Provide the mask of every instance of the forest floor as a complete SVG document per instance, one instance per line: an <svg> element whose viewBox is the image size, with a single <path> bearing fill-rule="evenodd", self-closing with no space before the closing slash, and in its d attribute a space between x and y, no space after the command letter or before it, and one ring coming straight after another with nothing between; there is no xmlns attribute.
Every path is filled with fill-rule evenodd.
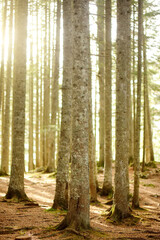
<svg viewBox="0 0 160 240"><path fill-rule="evenodd" d="M75 240L82 239L100 240L109 239L111 240L116 239L127 239L129 240L134 239L138 240L153 239L160 239L160 164L157 164L157 168L152 168L148 167L140 180L140 205L141 209L131 212L137 217L135 222L127 218L122 224L114 224L106 219L106 215L111 206L106 204L108 201L106 197L98 196L99 203L91 204L90 211L91 229L80 233L72 230L54 231L53 227L57 225L63 219L66 214L64 211L49 211L52 205L54 196L55 186L55 177L51 177L51 174L33 173L25 174L25 190L29 198L38 204L32 203L22 203L6 202L3 198L8 189L9 177L0 177L0 240L24 239L28 240L49 239ZM130 183L130 192L133 193L133 168L129 167ZM98 177L99 185L102 186L103 178L103 174L99 172Z"/></svg>

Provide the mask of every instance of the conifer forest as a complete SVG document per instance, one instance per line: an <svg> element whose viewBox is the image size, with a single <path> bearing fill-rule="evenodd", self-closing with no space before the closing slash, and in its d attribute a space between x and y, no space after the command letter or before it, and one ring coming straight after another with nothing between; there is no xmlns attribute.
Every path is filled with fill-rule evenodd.
<svg viewBox="0 0 160 240"><path fill-rule="evenodd" d="M76 240L80 239L103 240L123 239L132 240L160 239L160 85L160 0L0 0L0 240L30 240L49 239Z"/></svg>

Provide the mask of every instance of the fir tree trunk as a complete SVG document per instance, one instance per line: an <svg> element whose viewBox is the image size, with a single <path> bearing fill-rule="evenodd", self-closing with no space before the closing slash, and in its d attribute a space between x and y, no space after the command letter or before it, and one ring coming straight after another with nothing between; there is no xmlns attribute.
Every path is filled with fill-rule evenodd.
<svg viewBox="0 0 160 240"><path fill-rule="evenodd" d="M13 1L11 0L10 3L10 11L9 30L9 34L8 53L7 68L7 72L6 91L6 97L5 110L4 125L2 122L2 152L1 171L4 173L8 173L9 169L9 152L10 136L9 132L10 128L10 99L11 83L12 83L11 79L11 75L12 57L12 53L13 39L12 35L13 31Z"/></svg>
<svg viewBox="0 0 160 240"><path fill-rule="evenodd" d="M140 0L138 2L138 73L137 92L137 107L135 135L135 144L134 153L134 191L133 196L132 205L134 208L138 208L139 206L139 183L140 165L140 129L141 109L141 87L142 69L141 71L142 65L142 58L141 54L142 50L142 46L143 26L143 2L144 1Z"/></svg>
<svg viewBox="0 0 160 240"><path fill-rule="evenodd" d="M88 44L89 39L88 38L89 24L88 26L89 10L89 0L84 0L80 1L78 0L74 0L73 3L73 82L72 105L72 112L73 116L72 121L72 141L71 164L71 177L70 192L69 209L67 215L57 228L62 229L68 226L74 229L78 230L82 228L86 229L90 227L89 214L89 177L88 150L89 152L88 143L88 116L89 106L88 108L89 98L88 90L89 74L88 69L89 65Z"/></svg>
<svg viewBox="0 0 160 240"><path fill-rule="evenodd" d="M39 97L40 93L39 88L39 38L38 27L39 23L38 18L38 8L39 10L38 1L36 4L36 41L37 47L36 66L36 167L42 167L42 162L40 160L40 146L39 148L40 142L40 124L39 117L40 119L39 108Z"/></svg>
<svg viewBox="0 0 160 240"><path fill-rule="evenodd" d="M28 171L33 170L34 166L33 165L33 44L31 41L30 48L30 69L29 86L29 154Z"/></svg>
<svg viewBox="0 0 160 240"><path fill-rule="evenodd" d="M129 197L128 187L129 183L128 182L128 147L129 149L128 140L128 83L129 79L128 78L128 69L130 66L128 62L129 48L125 46L128 45L128 30L130 19L130 11L131 1L125 0L124 1L118 0L117 3L117 67L116 90L116 150L115 173L115 190L114 199L115 209L113 214L114 218L119 220L124 218L129 215L129 200L128 195Z"/></svg>
<svg viewBox="0 0 160 240"><path fill-rule="evenodd" d="M24 161L24 143L25 121L25 106L26 84L26 50L27 28L28 0L20 1L22 0L16 0L15 5L15 30L14 53L14 68L13 91L13 108L12 131L12 161L11 174L8 191L6 195L6 199L16 198L20 200L27 199L24 189L24 168L25 170Z"/></svg>
<svg viewBox="0 0 160 240"><path fill-rule="evenodd" d="M105 31L105 162L104 167L105 165L104 174L104 179L102 191L102 195L107 195L112 194L112 92L111 87L112 83L111 76L112 61L111 56L111 0L106 0L105 3Z"/></svg>
<svg viewBox="0 0 160 240"><path fill-rule="evenodd" d="M5 0L4 3L3 15L2 20L3 25L2 26L2 44L1 59L1 65L0 80L0 109L3 102L4 88L4 63L5 57L4 59L5 49L5 36L6 26L7 10L7 0Z"/></svg>
<svg viewBox="0 0 160 240"><path fill-rule="evenodd" d="M56 40L55 53L54 58L55 56L53 67L53 74L52 91L51 98L52 96L51 105L52 105L51 108L51 124L53 128L52 136L51 151L51 158L49 159L48 168L47 166L48 171L52 171L55 170L55 166L56 156L55 152L56 150L56 122L58 110L59 102L58 100L59 96L59 66L60 48L60 27L61 9L61 1L59 0L57 0L57 13L56 32Z"/></svg>
<svg viewBox="0 0 160 240"><path fill-rule="evenodd" d="M133 10L132 8L133 14L133 27L132 46L133 50L132 55L132 70L133 86L133 105L132 103L133 111L133 120L132 124L133 128L132 126L133 132L132 136L133 148L133 160L134 158L134 151L135 145L134 147L135 141L134 142L135 136L135 126L136 110L136 94L135 73L135 45L135 27L136 23L135 14L136 10L135 9L135 4L133 1ZM131 158L130 160L132 160Z"/></svg>
<svg viewBox="0 0 160 240"><path fill-rule="evenodd" d="M92 115L92 82L91 63L91 59L89 56L89 89L88 87L89 95L89 134L88 132L89 136L89 173L90 191L90 201L92 202L96 202L97 200L97 186L96 173L96 169L95 152L95 144L93 132ZM90 40L89 42L88 50L88 54L90 57ZM88 31L89 39L90 39L90 35Z"/></svg>
<svg viewBox="0 0 160 240"><path fill-rule="evenodd" d="M100 147L99 166L104 166L104 100L105 102L104 97L104 6L104 0L97 0L97 21L98 25L97 34L97 41L99 49L99 57L98 62L99 70L98 74L99 82L100 102L99 119L99 125L100 123L99 130L99 143Z"/></svg>
<svg viewBox="0 0 160 240"><path fill-rule="evenodd" d="M63 41L64 39L63 48L63 75L62 98L62 108L61 129L58 158L57 167L56 188L54 201L53 208L57 208L68 209L68 192L69 170L69 164L71 148L71 128L72 94L72 73L73 69L72 52L72 1L66 0L63 4Z"/></svg>
<svg viewBox="0 0 160 240"><path fill-rule="evenodd" d="M50 86L49 71L50 71L48 67L48 49L47 45L48 35L48 1L46 1L45 4L45 27L44 46L44 77L43 82L44 80L44 98L43 117L43 138L43 162L45 167L47 166L49 161L48 154L49 136L49 118L50 100Z"/></svg>

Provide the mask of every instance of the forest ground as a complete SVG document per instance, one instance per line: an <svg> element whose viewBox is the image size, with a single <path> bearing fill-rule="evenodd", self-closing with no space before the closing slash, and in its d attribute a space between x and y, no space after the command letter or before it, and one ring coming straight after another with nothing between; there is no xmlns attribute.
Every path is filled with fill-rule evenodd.
<svg viewBox="0 0 160 240"><path fill-rule="evenodd" d="M29 240L48 239L55 240L59 239L66 240L82 239L101 240L108 239L112 240L117 239L127 239L129 240L134 239L138 240L153 239L160 239L160 164L157 164L157 168L148 167L140 180L140 207L143 209L135 210L131 213L138 217L134 221L130 219L126 219L122 224L115 224L106 219L106 215L111 206L106 204L109 201L104 197L98 196L99 203L91 204L90 212L91 229L80 233L71 229L60 231L54 231L53 227L57 225L65 216L66 212L62 211L47 211L51 208L54 196L55 186L55 177L51 177L51 174L33 173L25 174L25 190L29 198L39 204L31 203L22 203L6 202L3 198L7 190L9 181L9 177L0 177L0 240L24 239ZM130 183L130 192L133 193L133 168L129 167ZM103 178L103 174L99 172L98 177L99 185L102 186Z"/></svg>

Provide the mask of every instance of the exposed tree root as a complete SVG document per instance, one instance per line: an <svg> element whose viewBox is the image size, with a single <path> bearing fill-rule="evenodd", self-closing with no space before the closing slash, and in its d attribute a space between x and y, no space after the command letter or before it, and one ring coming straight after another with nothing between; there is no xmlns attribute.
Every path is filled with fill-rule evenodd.
<svg viewBox="0 0 160 240"><path fill-rule="evenodd" d="M29 227L17 228L13 229L15 228L11 228L6 230L0 230L0 234L11 234L18 231L25 231L35 229L34 225L33 227Z"/></svg>
<svg viewBox="0 0 160 240"><path fill-rule="evenodd" d="M10 201L11 202L29 202L31 201L27 196L24 191L14 190L13 189L9 187L8 191L5 197L5 199Z"/></svg>
<svg viewBox="0 0 160 240"><path fill-rule="evenodd" d="M141 220L141 218L137 216L134 215L131 208L129 206L129 212L126 214L122 214L121 212L116 209L115 210L115 205L113 205L110 209L108 213L107 215L106 213L107 219L108 220L113 223L115 224L119 224L124 223L128 225L134 225Z"/></svg>

